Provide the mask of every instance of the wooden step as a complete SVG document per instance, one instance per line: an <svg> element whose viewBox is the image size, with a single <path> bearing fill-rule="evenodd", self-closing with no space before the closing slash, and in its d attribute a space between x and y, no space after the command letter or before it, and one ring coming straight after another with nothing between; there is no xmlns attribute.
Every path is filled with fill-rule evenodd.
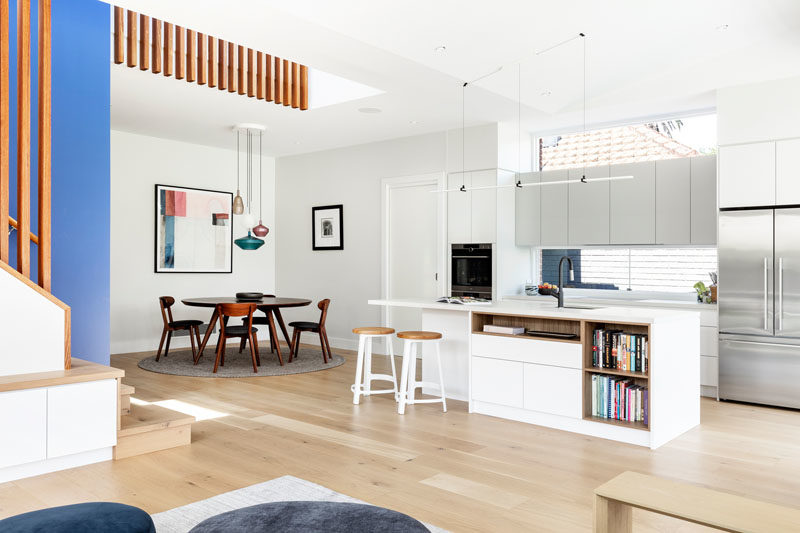
<svg viewBox="0 0 800 533"><path fill-rule="evenodd" d="M131 404L130 400L135 391L134 387L120 382L119 389L119 393L120 397L119 399L120 411L122 415L126 415L130 414L130 408Z"/></svg>
<svg viewBox="0 0 800 533"><path fill-rule="evenodd" d="M191 425L196 419L192 416L152 404L142 405L132 404L130 414L121 417L121 427L117 434L117 444L114 449L114 459L121 459L190 444L191 440Z"/></svg>

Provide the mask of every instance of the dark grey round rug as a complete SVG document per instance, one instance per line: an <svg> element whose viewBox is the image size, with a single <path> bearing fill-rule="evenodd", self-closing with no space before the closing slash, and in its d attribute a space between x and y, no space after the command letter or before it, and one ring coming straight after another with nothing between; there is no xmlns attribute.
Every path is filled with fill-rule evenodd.
<svg viewBox="0 0 800 533"><path fill-rule="evenodd" d="M219 367L216 374L212 373L215 357L214 346L210 342L197 366L193 365L191 349L171 350L167 357L162 356L157 363L154 356L148 357L139 361L138 366L142 369L158 373L195 377L239 378L285 375L313 372L333 368L343 364L345 359L334 352L326 365L323 361L322 353L319 348L301 347L298 356L288 363L288 348L282 347L281 353L285 365L280 366L276 353L270 353L268 341L265 346L259 345L259 351L261 362L257 374L253 372L252 361L248 345L240 355L238 347L228 346L225 355L225 365Z"/></svg>

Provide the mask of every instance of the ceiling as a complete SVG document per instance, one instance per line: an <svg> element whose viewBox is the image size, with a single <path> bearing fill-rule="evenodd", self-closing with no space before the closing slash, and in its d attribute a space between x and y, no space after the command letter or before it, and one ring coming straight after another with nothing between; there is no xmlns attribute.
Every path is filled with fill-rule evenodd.
<svg viewBox="0 0 800 533"><path fill-rule="evenodd" d="M796 0L672 0L668 2L644 2L640 0L574 0L566 3L538 0L497 0L490 4L475 0L336 0L294 0L287 2L248 0L117 0L118 5L306 64L310 67L381 91L373 95L323 107L300 111L112 64L112 128L214 146L234 146L230 127L237 122L261 122L269 128L264 138L265 153L278 156L320 150L461 127L463 90L466 125L521 119L523 131L543 133L582 127L584 92L584 44L586 65L586 120L590 126L713 109L717 87L800 75L800 3ZM537 52L576 36L580 32L587 34L537 56ZM500 71L463 88L462 84L503 67ZM357 110L366 107L382 109L382 113L366 114Z"/></svg>

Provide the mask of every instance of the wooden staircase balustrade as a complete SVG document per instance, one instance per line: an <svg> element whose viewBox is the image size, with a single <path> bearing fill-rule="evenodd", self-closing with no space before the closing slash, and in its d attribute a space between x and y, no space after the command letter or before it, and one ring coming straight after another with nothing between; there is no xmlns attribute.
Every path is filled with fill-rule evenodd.
<svg viewBox="0 0 800 533"><path fill-rule="evenodd" d="M294 109L308 110L309 80L307 66L232 42L115 6L114 11L114 63L134 67L181 80L252 98L263 100Z"/></svg>

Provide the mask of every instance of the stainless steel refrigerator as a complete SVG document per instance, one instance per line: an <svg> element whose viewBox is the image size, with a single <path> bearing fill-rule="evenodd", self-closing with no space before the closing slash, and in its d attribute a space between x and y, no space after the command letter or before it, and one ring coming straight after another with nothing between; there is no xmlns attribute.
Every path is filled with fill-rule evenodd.
<svg viewBox="0 0 800 533"><path fill-rule="evenodd" d="M800 408L800 208L770 208L766 209L735 209L719 212L719 278L718 297L719 319L719 398L795 408Z"/></svg>

